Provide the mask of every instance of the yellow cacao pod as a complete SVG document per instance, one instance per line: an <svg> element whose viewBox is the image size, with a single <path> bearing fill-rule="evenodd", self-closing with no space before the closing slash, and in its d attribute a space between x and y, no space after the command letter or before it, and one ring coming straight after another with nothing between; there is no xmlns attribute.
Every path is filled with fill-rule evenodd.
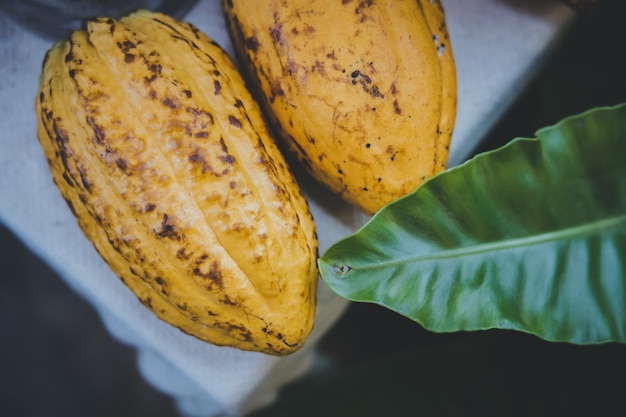
<svg viewBox="0 0 626 417"><path fill-rule="evenodd" d="M222 0L228 28L239 57L270 118L275 122L286 147L315 178L349 202L368 213L375 212L384 205L412 191L427 178L445 169L456 112L456 70L442 6L437 0L359 1L303 0Z"/></svg>
<svg viewBox="0 0 626 417"><path fill-rule="evenodd" d="M191 335L210 343L276 355L288 354L302 346L312 328L315 308L317 241L313 220L306 202L283 157L269 133L258 106L246 89L242 78L225 52L196 28L161 14L140 11L120 19L96 18L86 22L86 30L74 32L67 40L60 41L46 55L36 104L39 121L38 136L50 166L54 180L81 227L105 261L142 302L161 319Z"/></svg>

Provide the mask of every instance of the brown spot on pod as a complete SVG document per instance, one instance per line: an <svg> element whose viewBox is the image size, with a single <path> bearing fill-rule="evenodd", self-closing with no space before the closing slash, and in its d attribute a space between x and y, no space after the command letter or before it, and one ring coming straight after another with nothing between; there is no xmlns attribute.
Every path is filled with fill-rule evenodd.
<svg viewBox="0 0 626 417"><path fill-rule="evenodd" d="M207 171L212 171L212 168L208 162L204 157L201 152L197 147L191 155L189 155L188 160L194 164L198 164L201 168L201 172L204 173L209 172Z"/></svg>
<svg viewBox="0 0 626 417"><path fill-rule="evenodd" d="M105 135L103 130L100 126L96 124L94 119L88 116L87 121L88 123L94 131L96 139L97 139L97 143L101 143L105 140Z"/></svg>
<svg viewBox="0 0 626 417"><path fill-rule="evenodd" d="M177 107L176 103L175 103L171 98L167 97L161 101L166 106L172 109L176 109Z"/></svg>
<svg viewBox="0 0 626 417"><path fill-rule="evenodd" d="M235 160L234 156L228 154L226 155L221 155L220 154L219 159L226 164L232 165L233 164Z"/></svg>
<svg viewBox="0 0 626 417"><path fill-rule="evenodd" d="M169 214L164 214L162 220L160 227L155 233L159 238L179 239L180 238L177 233L175 225L172 220L168 215Z"/></svg>
<svg viewBox="0 0 626 417"><path fill-rule="evenodd" d="M282 24L278 24L278 16L276 12L274 15L274 20L275 24L274 26L270 28L270 34L272 38L273 41L277 44L278 44L282 45L284 42L282 38Z"/></svg>
<svg viewBox="0 0 626 417"><path fill-rule="evenodd" d="M228 153L228 146L227 146L223 137L221 137L220 140L220 145L223 152Z"/></svg>
<svg viewBox="0 0 626 417"><path fill-rule="evenodd" d="M151 297L147 297L143 299L140 299L140 302L145 306L150 309L152 309L152 301Z"/></svg>
<svg viewBox="0 0 626 417"><path fill-rule="evenodd" d="M210 267L208 272L204 273L203 274L199 266L199 265L193 269L193 274L199 276L204 279L209 280L212 284L206 289L213 290L212 286L215 285L220 290L223 286L223 279L219 265L218 261L213 261Z"/></svg>
<svg viewBox="0 0 626 417"><path fill-rule="evenodd" d="M72 187L74 186L74 183L72 179L67 171L64 171L62 175L63 179L67 182L66 183Z"/></svg>
<svg viewBox="0 0 626 417"><path fill-rule="evenodd" d="M380 92L377 86L373 86L371 90L371 94L373 97L384 98L384 95L381 93Z"/></svg>
<svg viewBox="0 0 626 417"><path fill-rule="evenodd" d="M117 158L115 161L117 167L123 171L126 171L128 167L128 165L126 161L121 158Z"/></svg>
<svg viewBox="0 0 626 417"><path fill-rule="evenodd" d="M222 303L233 306L238 305L238 303L230 298L228 295L224 295L220 300Z"/></svg>
<svg viewBox="0 0 626 417"><path fill-rule="evenodd" d="M253 52L257 52L259 45L258 39L254 36L250 37L245 40L245 45L247 49Z"/></svg>
<svg viewBox="0 0 626 417"><path fill-rule="evenodd" d="M397 100L394 100L393 104L394 110L395 113L399 115L399 114L403 113L402 112L400 108Z"/></svg>
<svg viewBox="0 0 626 417"><path fill-rule="evenodd" d="M238 120L235 116L229 115L228 118L229 122L233 127L237 128L241 128L242 126L242 125L239 119Z"/></svg>
<svg viewBox="0 0 626 417"><path fill-rule="evenodd" d="M83 167L77 164L77 168L79 172L84 189L88 192L91 192L91 183L88 181L86 173Z"/></svg>

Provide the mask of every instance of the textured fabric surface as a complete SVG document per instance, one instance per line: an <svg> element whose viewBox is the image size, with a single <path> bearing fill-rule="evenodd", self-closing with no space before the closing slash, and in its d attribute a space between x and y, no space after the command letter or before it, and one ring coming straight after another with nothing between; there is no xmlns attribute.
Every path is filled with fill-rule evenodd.
<svg viewBox="0 0 626 417"><path fill-rule="evenodd" d="M333 295L324 285L320 285L318 310L315 329L305 348L293 355L281 358L205 344L156 319L113 274L84 237L51 180L45 160L37 142L34 103L41 63L52 42L29 32L0 12L0 144L0 220L34 252L59 273L63 280L98 311L106 328L119 340L136 348L139 353L138 368L151 384L176 398L182 413L191 416L238 415L272 401L279 387L307 371L314 355L315 343L332 325L345 309L346 302ZM504 0L443 0L457 66L459 95L457 121L451 149L450 166L463 162L532 76L572 18L572 12L558 2L535 2ZM317 224L321 251L338 239L355 230L368 219L304 178L303 183ZM232 54L218 0L199 1L185 18L214 39Z"/></svg>

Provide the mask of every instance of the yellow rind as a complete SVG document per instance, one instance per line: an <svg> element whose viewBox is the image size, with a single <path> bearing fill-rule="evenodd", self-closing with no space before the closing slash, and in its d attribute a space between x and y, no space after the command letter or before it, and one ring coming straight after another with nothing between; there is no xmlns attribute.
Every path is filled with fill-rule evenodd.
<svg viewBox="0 0 626 417"><path fill-rule="evenodd" d="M150 308L158 317L185 332L210 343L278 355L290 353L302 346L313 326L315 308L317 241L313 220L305 200L262 119L261 113L232 62L215 43L191 26L160 14L140 11L119 20L100 18L89 20L86 30L73 33L69 40L57 44L46 56L37 105L39 120L38 135L57 186L77 217L78 223L104 259L146 307Z"/></svg>
<svg viewBox="0 0 626 417"><path fill-rule="evenodd" d="M456 111L456 82L455 65L445 24L444 13L439 2L410 0L379 2L348 0L342 2L293 0L288 1L223 0L223 6L233 44L253 86L288 150L311 175L345 200L367 213L374 213L384 205L412 191L425 180L445 168Z"/></svg>

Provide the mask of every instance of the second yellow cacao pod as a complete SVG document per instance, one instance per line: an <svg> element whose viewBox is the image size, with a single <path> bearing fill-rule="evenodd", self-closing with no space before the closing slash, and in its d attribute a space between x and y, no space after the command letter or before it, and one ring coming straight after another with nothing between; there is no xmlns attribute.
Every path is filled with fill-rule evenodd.
<svg viewBox="0 0 626 417"><path fill-rule="evenodd" d="M388 1L332 0L222 0L232 39L241 60L270 117L274 121L287 147L313 176L347 201L368 213L375 212L384 205L412 191L426 179L445 168L456 112L456 70L442 6L437 0L392 0Z"/></svg>
<svg viewBox="0 0 626 417"><path fill-rule="evenodd" d="M87 237L106 261L145 306L163 320L206 342L276 355L288 354L302 346L312 328L315 309L317 242L314 224L306 202L281 153L271 138L256 102L250 96L238 71L223 50L194 27L161 14L140 11L120 19L94 18L81 30L55 45L46 55L36 107L39 120L38 135L56 183Z"/></svg>

